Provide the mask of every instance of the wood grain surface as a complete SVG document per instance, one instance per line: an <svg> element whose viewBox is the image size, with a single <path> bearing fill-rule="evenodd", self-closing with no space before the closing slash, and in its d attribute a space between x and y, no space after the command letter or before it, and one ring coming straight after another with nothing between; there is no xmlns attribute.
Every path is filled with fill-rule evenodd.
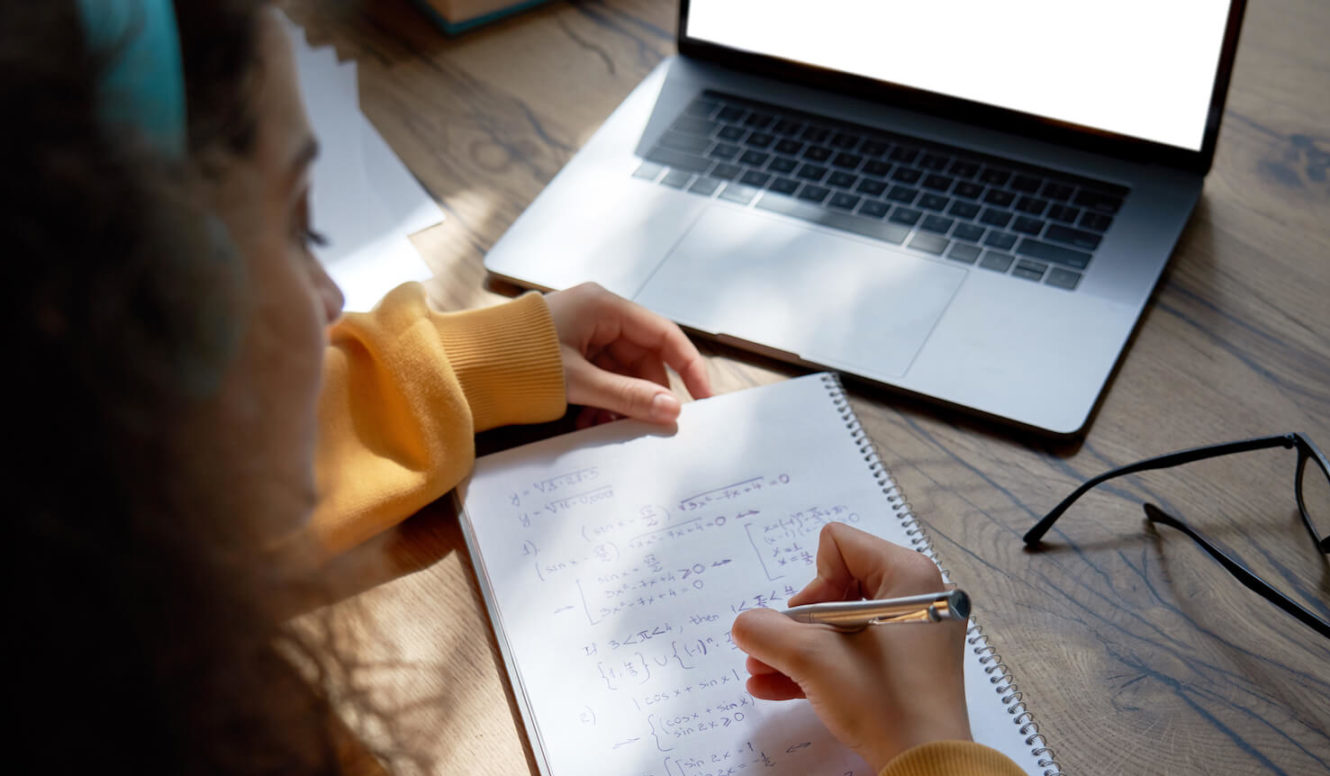
<svg viewBox="0 0 1330 776"><path fill-rule="evenodd" d="M1330 450L1330 9L1325 0L1258 0L1249 4L1215 163L1197 210L1082 443L1055 445L888 392L852 385L852 403L957 580L975 594L979 621L995 641L1066 773L1330 773L1330 643L1245 589L1179 533L1145 525L1141 504L1152 500L1221 541L1310 609L1330 617L1330 569L1299 524L1292 489L1295 454L1280 449L1126 478L1090 494L1063 518L1040 553L1023 551L1020 534L1080 481L1104 469L1169 450L1299 429ZM283 3L316 44L330 44L359 65L362 109L447 212L446 222L415 239L436 274L431 299L444 310L491 304L504 298L486 285L482 255L642 77L674 50L675 4L661 0L577 0L552 4L453 40L436 33L407 0ZM535 773L455 515L442 502L338 562L327 577L337 603L307 615L313 627L335 629L349 659L340 680L352 726L401 773ZM720 347L703 345L720 391L785 379L794 370ZM486 434L480 448L493 449L559 430L558 426Z"/></svg>

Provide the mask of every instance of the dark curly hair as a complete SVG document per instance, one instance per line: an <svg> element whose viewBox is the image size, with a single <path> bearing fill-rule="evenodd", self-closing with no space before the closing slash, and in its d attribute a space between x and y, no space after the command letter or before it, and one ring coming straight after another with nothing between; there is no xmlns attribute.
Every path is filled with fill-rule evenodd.
<svg viewBox="0 0 1330 776"><path fill-rule="evenodd" d="M0 329L8 335L4 356L11 408L3 451L7 670L19 680L5 770L17 773L93 773L119 761L142 773L338 773L327 702L291 665L290 655L305 649L261 603L276 581L208 499L206 478L176 431L214 392L235 338L239 269L193 191L208 169L163 159L125 129L105 126L95 113L96 86L107 59L85 47L75 1L0 4L0 89L6 112L0 127L0 248L5 254L0 285ZM256 36L260 0L176 0L186 79L191 159L252 152L255 123L246 98L258 64Z"/></svg>

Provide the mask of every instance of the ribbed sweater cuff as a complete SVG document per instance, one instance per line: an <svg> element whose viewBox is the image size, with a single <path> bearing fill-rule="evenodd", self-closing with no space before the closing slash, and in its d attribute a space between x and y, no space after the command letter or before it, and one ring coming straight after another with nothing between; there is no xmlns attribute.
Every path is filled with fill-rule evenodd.
<svg viewBox="0 0 1330 776"><path fill-rule="evenodd" d="M881 771L879 776L937 776L941 774L956 776L982 775L987 776L1024 776L1024 772L1011 760L996 750L978 743L963 741L938 741L921 745L908 750L890 761Z"/></svg>
<svg viewBox="0 0 1330 776"><path fill-rule="evenodd" d="M536 293L530 293L510 302L464 313L440 315L437 320L441 340L473 415L474 427L477 432L505 425L548 421L559 418L566 410L566 392L556 330L543 297Z"/></svg>

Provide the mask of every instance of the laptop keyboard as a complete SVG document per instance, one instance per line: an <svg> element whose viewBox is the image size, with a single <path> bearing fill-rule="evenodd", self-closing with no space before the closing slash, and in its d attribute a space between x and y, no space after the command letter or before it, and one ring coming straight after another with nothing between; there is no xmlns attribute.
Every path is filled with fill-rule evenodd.
<svg viewBox="0 0 1330 776"><path fill-rule="evenodd" d="M928 255L1074 291L1128 192L1128 188L796 111L708 90L693 101L647 154L634 176L693 193L778 213L903 246Z"/></svg>

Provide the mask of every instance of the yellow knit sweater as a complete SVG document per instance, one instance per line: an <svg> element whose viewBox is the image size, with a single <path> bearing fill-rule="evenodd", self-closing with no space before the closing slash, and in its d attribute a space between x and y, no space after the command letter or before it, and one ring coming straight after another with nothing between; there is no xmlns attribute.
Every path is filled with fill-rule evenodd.
<svg viewBox="0 0 1330 776"><path fill-rule="evenodd" d="M473 467L475 433L503 425L542 422L558 418L566 411L566 394L556 332L543 298L535 293L498 306L459 313L439 313L428 308L421 285L410 283L393 290L370 314L347 314L331 329L319 407L320 437L316 452L316 475L321 497L312 520L313 535L327 554L337 554L396 524L451 490ZM1022 771L997 751L968 742L940 742L920 746L903 753L884 768L881 776L935 776L940 774L1014 776Z"/></svg>

